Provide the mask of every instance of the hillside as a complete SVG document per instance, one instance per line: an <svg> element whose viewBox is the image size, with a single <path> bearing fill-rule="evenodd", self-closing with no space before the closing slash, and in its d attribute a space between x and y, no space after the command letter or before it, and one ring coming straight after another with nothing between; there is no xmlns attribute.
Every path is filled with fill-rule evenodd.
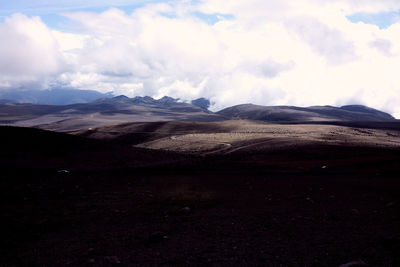
<svg viewBox="0 0 400 267"><path fill-rule="evenodd" d="M227 155L245 152L257 153L282 149L294 149L298 147L314 145L326 145L342 147L371 147L400 148L400 137L399 133L400 123L396 121L390 122L373 122L360 124L351 122L333 125L335 123L297 123L291 124L287 123L281 124L250 120L228 120L219 122L145 122L129 123L99 127L94 129L74 132L78 135L100 140L111 140L125 143L126 145L153 149L188 153L196 155Z"/></svg>
<svg viewBox="0 0 400 267"><path fill-rule="evenodd" d="M157 100L150 97L141 97L129 98L125 96L119 96L112 98L104 98L88 103L58 106L52 105L19 104L11 103L7 103L0 105L0 123L14 126L35 127L58 131L69 131L96 127L104 125L124 123L128 122L161 121L216 121L225 120L222 116L215 114L198 106L182 102L169 97L164 97Z"/></svg>
<svg viewBox="0 0 400 267"><path fill-rule="evenodd" d="M325 121L389 121L394 119L391 115L384 112L367 107L358 105L352 105L340 107L326 106L314 106L305 108L301 107L287 106L262 106L250 104L244 104L226 108L216 113L229 118L257 120L272 122L302 122Z"/></svg>
<svg viewBox="0 0 400 267"><path fill-rule="evenodd" d="M352 105L340 107L324 106L301 107L287 106L263 106L248 104L233 106L214 113L207 109L210 103L207 99L201 98L188 103L166 96L157 100L147 96L130 98L122 95L112 98L101 98L88 103L65 105L41 105L21 103L11 103L7 101L0 101L0 124L13 126L34 127L56 131L74 131L110 125L135 122L187 121L196 122L215 122L227 120L255 120L276 123L314 123L337 124L361 122L396 122L392 116L384 112L360 105Z"/></svg>

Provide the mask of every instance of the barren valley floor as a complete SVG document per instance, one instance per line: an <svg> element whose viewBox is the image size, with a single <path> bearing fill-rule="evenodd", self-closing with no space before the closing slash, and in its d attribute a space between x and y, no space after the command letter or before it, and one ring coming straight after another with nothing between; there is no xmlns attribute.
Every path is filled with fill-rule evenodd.
<svg viewBox="0 0 400 267"><path fill-rule="evenodd" d="M1 127L1 212L2 216L0 265L5 266L197 266L339 266L350 262L372 266L398 266L400 262L400 196L398 130L392 127L354 127L310 125L266 125L250 122L238 124L234 122L214 123L162 123L127 124L65 134L26 128Z"/></svg>

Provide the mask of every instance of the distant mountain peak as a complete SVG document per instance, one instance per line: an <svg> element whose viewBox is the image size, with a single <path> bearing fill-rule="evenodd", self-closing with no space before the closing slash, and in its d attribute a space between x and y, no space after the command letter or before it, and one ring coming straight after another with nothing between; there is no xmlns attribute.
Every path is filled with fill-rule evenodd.
<svg viewBox="0 0 400 267"><path fill-rule="evenodd" d="M115 99L119 99L124 100L124 99L128 99L130 98L124 95L120 95L113 98Z"/></svg>
<svg viewBox="0 0 400 267"><path fill-rule="evenodd" d="M141 97L142 96L137 96L133 98L130 98L130 101L134 104L154 104L155 100L151 97L147 96Z"/></svg>
<svg viewBox="0 0 400 267"><path fill-rule="evenodd" d="M202 97L203 98L199 98L191 101L191 104L199 107L205 110L209 110L208 109L210 106L211 105L210 100Z"/></svg>
<svg viewBox="0 0 400 267"><path fill-rule="evenodd" d="M180 99L179 98L175 98L177 99L167 96L165 96L157 100L160 101L169 101L176 102Z"/></svg>
<svg viewBox="0 0 400 267"><path fill-rule="evenodd" d="M145 96L141 98L144 100L149 100L153 101L155 99L149 96Z"/></svg>

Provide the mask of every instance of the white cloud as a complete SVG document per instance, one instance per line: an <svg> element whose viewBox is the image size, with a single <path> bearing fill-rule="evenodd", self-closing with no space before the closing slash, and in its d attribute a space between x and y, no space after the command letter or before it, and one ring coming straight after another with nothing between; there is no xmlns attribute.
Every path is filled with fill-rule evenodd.
<svg viewBox="0 0 400 267"><path fill-rule="evenodd" d="M330 2L334 3L337 5L343 5L344 9L349 13L363 12L370 13L376 13L392 11L396 11L400 9L400 2L397 0L362 0L364 1L356 0L332 0L328 2ZM319 1L324 1L322 0L316 0Z"/></svg>
<svg viewBox="0 0 400 267"><path fill-rule="evenodd" d="M46 82L59 72L65 67L63 61L63 55L59 49L58 44L52 33L38 17L29 18L21 14L16 14L11 17L6 19L4 24L0 24L0 34L1 38L0 53L0 83L5 87L18 87L27 84L38 84Z"/></svg>
<svg viewBox="0 0 400 267"><path fill-rule="evenodd" d="M400 116L400 84L397 71L400 67L400 22L385 29L362 23L351 23L345 16L355 12L383 12L400 9L400 2L365 0L362 5L357 1L335 0L331 1L313 0L292 1L234 0L227 1L205 0L198 3L182 1L146 5L129 14L117 9L111 9L101 13L77 12L64 14L73 22L75 33L69 33L51 30L36 17L30 18L20 15L11 16L0 27L0 34L7 37L4 45L0 46L0 86L27 86L34 82L40 84L57 83L84 89L93 89L105 92L112 91L130 96L147 95L158 97L165 95L188 100L199 97L208 97L215 103L213 110L240 103L307 105L325 104L336 105L357 102L388 111ZM197 17L195 11L211 14L230 14L234 18L224 19L211 25Z"/></svg>
<svg viewBox="0 0 400 267"><path fill-rule="evenodd" d="M321 22L315 19L306 17L300 17L289 20L286 24L288 28L293 30L297 35L307 43L314 52L326 58L329 64L343 64L357 59L353 42L349 40L347 40L339 30L332 28Z"/></svg>
<svg viewBox="0 0 400 267"><path fill-rule="evenodd" d="M392 51L392 44L390 40L388 40L379 38L370 42L369 44L372 48L376 48L379 51L385 55L389 57L392 56L391 49Z"/></svg>

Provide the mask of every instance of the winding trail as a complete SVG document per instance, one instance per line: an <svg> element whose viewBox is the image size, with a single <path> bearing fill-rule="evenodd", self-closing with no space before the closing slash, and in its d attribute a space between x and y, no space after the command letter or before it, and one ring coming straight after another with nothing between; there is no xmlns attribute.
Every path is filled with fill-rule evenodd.
<svg viewBox="0 0 400 267"><path fill-rule="evenodd" d="M216 144L225 146L219 149L206 152L201 153L202 156L205 156L215 154L219 154L221 152L228 150L232 147L232 144L228 143L214 143ZM225 153L223 154L225 154L229 153L227 152Z"/></svg>
<svg viewBox="0 0 400 267"><path fill-rule="evenodd" d="M258 142L246 145L239 146L232 149L233 150L228 151L225 153L223 154L230 154L238 151L241 150L252 147L261 145L267 143L271 142L271 141L275 139L272 138L267 139L269 140L265 140Z"/></svg>
<svg viewBox="0 0 400 267"><path fill-rule="evenodd" d="M202 156L205 156L218 154L222 154L226 155L242 150L249 148L258 146L275 141L279 141L275 138L267 138L269 139L264 139L261 141L255 142L250 144L234 146L232 143L222 142L217 142L207 141L206 143L212 144L220 146L224 146L223 147L208 151L198 153ZM181 140L179 139L179 135L173 135L169 137L172 140L185 143L187 141Z"/></svg>

